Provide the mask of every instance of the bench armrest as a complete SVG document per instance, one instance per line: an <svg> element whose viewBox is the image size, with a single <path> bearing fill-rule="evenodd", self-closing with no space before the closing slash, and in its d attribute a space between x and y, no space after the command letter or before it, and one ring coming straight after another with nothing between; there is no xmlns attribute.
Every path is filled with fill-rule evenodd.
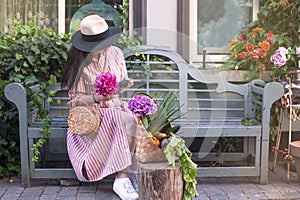
<svg viewBox="0 0 300 200"><path fill-rule="evenodd" d="M25 87L22 84L18 83L11 83L7 85L6 84L4 93L6 97L6 98L15 104L18 110L19 122L19 132L20 144L21 162L22 176L22 180L24 185L29 185L30 181L29 176L29 164L28 159L29 161L28 148L29 147L28 140L28 123L27 119L28 113L27 104L27 95Z"/></svg>

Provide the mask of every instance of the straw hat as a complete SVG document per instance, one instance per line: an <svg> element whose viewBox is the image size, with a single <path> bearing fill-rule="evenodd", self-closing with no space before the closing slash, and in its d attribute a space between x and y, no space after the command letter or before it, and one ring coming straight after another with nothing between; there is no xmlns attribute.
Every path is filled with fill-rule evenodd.
<svg viewBox="0 0 300 200"><path fill-rule="evenodd" d="M80 50L87 52L95 52L106 48L110 46L115 42L117 41L119 37L121 32L120 28L116 27L109 27L105 20L101 17L98 15L92 14L83 18L80 24L80 30L74 33L71 39L71 44L72 42L73 46Z"/></svg>

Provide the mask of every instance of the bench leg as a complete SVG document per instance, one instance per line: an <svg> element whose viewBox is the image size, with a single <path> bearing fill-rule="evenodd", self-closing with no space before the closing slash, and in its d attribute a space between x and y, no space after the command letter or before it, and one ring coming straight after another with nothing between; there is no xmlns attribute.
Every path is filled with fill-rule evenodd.
<svg viewBox="0 0 300 200"><path fill-rule="evenodd" d="M269 145L269 140L267 139L262 139L261 150L261 158L260 175L260 184L268 184L268 163L269 155L268 157Z"/></svg>

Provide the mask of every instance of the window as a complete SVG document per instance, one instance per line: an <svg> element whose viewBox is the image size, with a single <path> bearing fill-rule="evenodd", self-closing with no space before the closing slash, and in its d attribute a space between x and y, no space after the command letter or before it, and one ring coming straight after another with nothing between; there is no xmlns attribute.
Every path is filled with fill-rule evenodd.
<svg viewBox="0 0 300 200"><path fill-rule="evenodd" d="M227 58L229 50L229 45L233 36L237 35L248 23L256 19L259 5L259 0L194 0L190 2L190 62L198 66L203 69L209 69L218 67Z"/></svg>

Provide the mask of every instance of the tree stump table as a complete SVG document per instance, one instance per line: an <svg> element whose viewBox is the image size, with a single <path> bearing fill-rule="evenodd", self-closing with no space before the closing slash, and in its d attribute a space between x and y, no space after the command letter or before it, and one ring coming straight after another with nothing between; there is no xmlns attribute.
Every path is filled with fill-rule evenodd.
<svg viewBox="0 0 300 200"><path fill-rule="evenodd" d="M139 200L182 200L183 196L184 186L184 182L181 167L179 163L176 163L175 168L171 167L168 162L160 162L156 163L150 163L144 164L138 163L138 168Z"/></svg>

